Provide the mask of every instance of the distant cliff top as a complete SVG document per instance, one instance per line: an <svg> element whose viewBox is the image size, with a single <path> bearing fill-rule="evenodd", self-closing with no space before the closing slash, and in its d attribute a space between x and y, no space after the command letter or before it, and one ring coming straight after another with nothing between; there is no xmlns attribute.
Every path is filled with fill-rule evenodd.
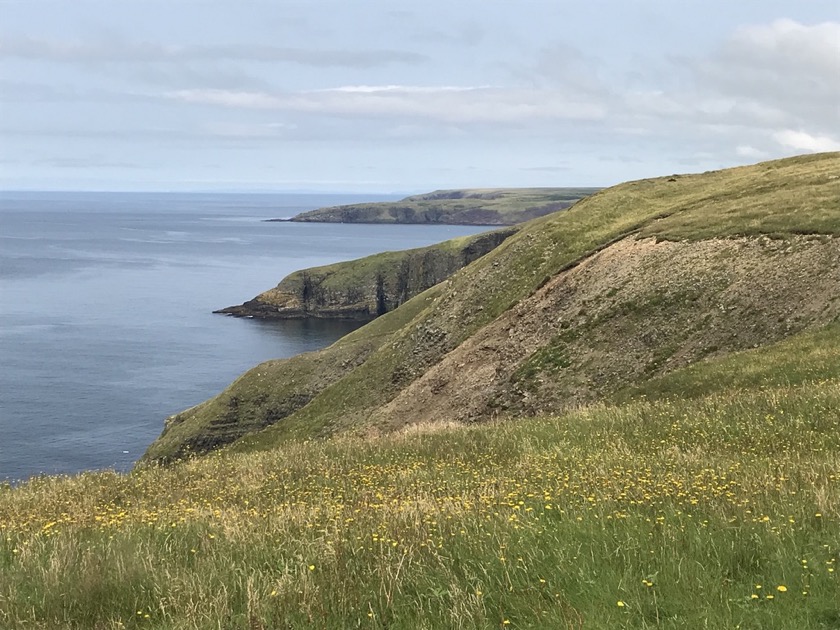
<svg viewBox="0 0 840 630"><path fill-rule="evenodd" d="M290 219L299 222L438 224L485 225L511 225L546 215L569 207L582 198L598 192L598 188L498 188L494 189L474 189L442 190L407 197L398 201L363 203L322 208L302 213Z"/></svg>

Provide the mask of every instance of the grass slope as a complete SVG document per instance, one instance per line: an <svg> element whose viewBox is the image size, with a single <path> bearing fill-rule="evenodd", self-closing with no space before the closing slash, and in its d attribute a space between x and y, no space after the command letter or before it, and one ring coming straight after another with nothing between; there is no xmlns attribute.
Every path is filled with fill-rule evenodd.
<svg viewBox="0 0 840 630"><path fill-rule="evenodd" d="M703 174L645 180L619 185L584 199L566 211L531 221L497 248L424 294L383 318L399 317L405 325L391 327L390 338L367 356L363 362L320 391L309 403L259 434L243 438L236 447L242 449L271 448L287 439L329 435L348 430L358 431L383 422L374 415L456 347L563 272L574 267L589 256L630 235L678 241L751 236L764 229L778 239L801 234L840 235L840 154L834 153L793 158ZM195 427L207 426L218 412L218 406L208 407L193 415ZM251 403L236 392L246 386L247 377L223 396L236 397L241 408L248 409Z"/></svg>
<svg viewBox="0 0 840 630"><path fill-rule="evenodd" d="M351 425L378 402L421 378L429 367L525 298L548 288L555 276L587 265L583 257L633 232L639 239L654 233L683 247L685 238L732 237L773 231L773 251L798 250L800 233L816 234L808 243L830 243L838 228L837 154L795 159L701 176L630 183L581 203L565 216L541 219L474 264L321 352L259 366L218 397L172 421L165 435L188 428L189 422L250 419L255 422L301 391L311 391L311 402L245 445L166 466L144 466L125 476L108 472L34 479L15 488L0 485L0 628L102 629L435 628L723 628L799 630L838 628L840 619L840 322L800 328L776 343L706 359L652 378L627 384L603 402L529 420L466 426L442 422L415 426L374 439L288 440ZM749 180L771 170L773 185L750 191ZM177 449L189 431L163 449Z"/></svg>
<svg viewBox="0 0 840 630"><path fill-rule="evenodd" d="M597 192L598 188L520 188L516 189L470 189L437 191L427 194L411 196L396 202L382 202L355 204L317 209L297 215L291 221L320 222L376 223L433 223L483 225L512 225L567 208L579 199Z"/></svg>
<svg viewBox="0 0 840 630"><path fill-rule="evenodd" d="M245 373L218 396L168 418L161 436L147 448L143 461L166 461L196 453L202 453L234 441L249 433L261 430L296 412L328 387L363 363L371 354L389 342L393 335L415 317L434 297L440 288L434 287L400 308L347 335L328 348L317 352L300 354L292 358L265 362Z"/></svg>
<svg viewBox="0 0 840 630"><path fill-rule="evenodd" d="M613 402L619 404L636 399L659 400L702 397L716 392L727 391L736 392L777 387L795 387L827 381L840 375L840 322L835 322L817 330L805 332L770 346L735 353L711 362L702 361L638 385L623 388L610 397Z"/></svg>
<svg viewBox="0 0 840 630"><path fill-rule="evenodd" d="M672 375L692 396L593 406L555 417L473 427L427 426L373 441L347 439L287 444L274 451L246 454L220 453L163 468L146 468L126 476L97 472L70 478L42 478L0 493L0 628L390 628L772 628L801 630L838 627L840 545L840 330L836 325L765 348L702 363ZM737 365L764 365L764 375L726 385ZM819 370L803 359L817 345L822 350ZM651 382L650 397L664 385Z"/></svg>

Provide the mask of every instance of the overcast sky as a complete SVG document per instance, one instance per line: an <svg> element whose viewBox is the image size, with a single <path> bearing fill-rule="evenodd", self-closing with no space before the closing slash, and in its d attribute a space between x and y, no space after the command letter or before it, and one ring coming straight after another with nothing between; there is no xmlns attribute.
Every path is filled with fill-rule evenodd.
<svg viewBox="0 0 840 630"><path fill-rule="evenodd" d="M806 152L840 150L840 0L594 0L514 1L428 0L408 3L397 0L288 1L230 0L0 0L0 189L127 190L282 190L406 192L455 187L607 185L638 177L706 170Z"/></svg>

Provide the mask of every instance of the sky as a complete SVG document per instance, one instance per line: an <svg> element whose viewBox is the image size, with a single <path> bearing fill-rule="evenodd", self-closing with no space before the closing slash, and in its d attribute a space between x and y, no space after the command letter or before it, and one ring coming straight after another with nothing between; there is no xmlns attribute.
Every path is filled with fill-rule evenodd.
<svg viewBox="0 0 840 630"><path fill-rule="evenodd" d="M341 0L0 0L0 190L281 191L408 193L444 188L515 186L604 186L642 177L709 170L802 153L840 150L840 0L555 0L551 1L507 0Z"/></svg>

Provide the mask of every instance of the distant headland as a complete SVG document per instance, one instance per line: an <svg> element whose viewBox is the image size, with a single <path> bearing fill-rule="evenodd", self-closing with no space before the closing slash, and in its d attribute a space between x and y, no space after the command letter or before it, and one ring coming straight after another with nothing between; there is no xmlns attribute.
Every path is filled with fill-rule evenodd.
<svg viewBox="0 0 840 630"><path fill-rule="evenodd" d="M266 220L271 222L278 221L344 223L446 224L502 226L520 223L568 208L580 199L595 193L600 189L587 187L567 188L505 188L440 190L424 194L410 196L398 201L373 202L327 207L305 212L290 218Z"/></svg>

